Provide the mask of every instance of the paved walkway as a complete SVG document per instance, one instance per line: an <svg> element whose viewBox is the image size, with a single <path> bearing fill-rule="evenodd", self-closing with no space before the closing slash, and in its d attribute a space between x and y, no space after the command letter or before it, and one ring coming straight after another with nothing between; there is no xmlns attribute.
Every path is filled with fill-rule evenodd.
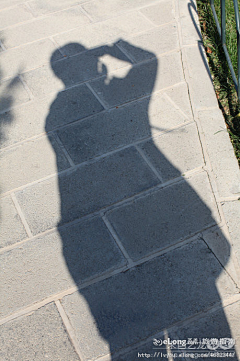
<svg viewBox="0 0 240 361"><path fill-rule="evenodd" d="M240 266L240 201L240 181L239 170L213 89L200 36L195 4L190 0L30 0L2 0L0 6L1 45L0 54L0 124L1 252L0 361L59 361L112 360L131 361L150 358L164 360L167 352L177 352L178 358L170 355L168 359L188 360L192 358L182 354L184 350L162 341L195 339L194 351L187 346L188 352L210 352L209 339L234 338L237 344L225 350L235 352L235 357L220 357L225 360L240 360ZM206 360L218 360L217 356L207 355L201 357ZM217 351L225 352L224 347L218 345Z"/></svg>

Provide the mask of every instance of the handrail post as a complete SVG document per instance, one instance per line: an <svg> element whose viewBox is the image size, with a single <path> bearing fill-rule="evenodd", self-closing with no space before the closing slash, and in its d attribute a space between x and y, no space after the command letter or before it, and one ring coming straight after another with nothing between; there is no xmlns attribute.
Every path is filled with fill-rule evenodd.
<svg viewBox="0 0 240 361"><path fill-rule="evenodd" d="M221 38L222 44L226 44L226 15L225 4L225 0L221 0Z"/></svg>
<svg viewBox="0 0 240 361"><path fill-rule="evenodd" d="M240 64L240 24L239 13L238 2L235 0L233 0L234 5L235 19L236 24L237 40L237 47L238 65L238 72L237 76L238 88L237 90L239 102L240 100Z"/></svg>

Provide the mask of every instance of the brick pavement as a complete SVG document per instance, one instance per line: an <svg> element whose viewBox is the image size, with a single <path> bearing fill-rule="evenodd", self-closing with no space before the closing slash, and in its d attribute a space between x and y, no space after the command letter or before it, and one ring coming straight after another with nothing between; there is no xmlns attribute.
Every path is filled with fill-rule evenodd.
<svg viewBox="0 0 240 361"><path fill-rule="evenodd" d="M239 246L240 184L239 169L213 89L201 40L194 1L172 0L64 0L57 2L53 0L7 0L0 3L0 161L1 165L0 188L1 257L0 361L44 361L110 360L133 361L141 358L164 359L158 354L172 351L169 345L161 349L154 349L153 339L232 338L236 340L234 361L240 358L239 279L240 250ZM189 359L179 354L178 360Z"/></svg>

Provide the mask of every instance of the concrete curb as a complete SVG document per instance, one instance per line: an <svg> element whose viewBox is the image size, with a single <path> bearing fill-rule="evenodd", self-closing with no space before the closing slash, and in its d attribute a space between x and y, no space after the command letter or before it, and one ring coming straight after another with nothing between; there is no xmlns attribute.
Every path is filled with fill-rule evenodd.
<svg viewBox="0 0 240 361"><path fill-rule="evenodd" d="M187 4L179 0L179 21L181 25L183 66L187 83L189 88L189 94L194 118L197 123L207 170L209 174L213 188L214 193L219 207L223 225L227 225L229 233L228 237L240 266L240 258L238 250L238 239L240 232L240 226L239 222L232 223L232 213L234 212L235 219L239 219L240 215L239 199L240 195L240 171L228 133L223 115L219 108L211 77L206 55L202 43L201 32L196 9L196 2L191 0ZM222 203L227 200L227 206L223 206L224 212L222 209ZM193 22L196 29L191 32ZM188 27L182 25L183 20ZM195 38L192 37L195 30Z"/></svg>

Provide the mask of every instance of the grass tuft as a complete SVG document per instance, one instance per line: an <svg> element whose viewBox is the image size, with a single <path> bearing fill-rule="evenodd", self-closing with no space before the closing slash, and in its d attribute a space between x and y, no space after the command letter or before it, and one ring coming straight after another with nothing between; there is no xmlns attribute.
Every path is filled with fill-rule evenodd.
<svg viewBox="0 0 240 361"><path fill-rule="evenodd" d="M228 65L217 29L210 5L209 0L197 0L197 5L200 24L202 33L203 41L216 93L220 108L222 110L227 126L231 141L240 166L240 106L237 95ZM232 0L226 0L226 42L229 54L236 74L237 74L237 40L234 7ZM220 0L215 0L215 6L218 17L220 20Z"/></svg>

